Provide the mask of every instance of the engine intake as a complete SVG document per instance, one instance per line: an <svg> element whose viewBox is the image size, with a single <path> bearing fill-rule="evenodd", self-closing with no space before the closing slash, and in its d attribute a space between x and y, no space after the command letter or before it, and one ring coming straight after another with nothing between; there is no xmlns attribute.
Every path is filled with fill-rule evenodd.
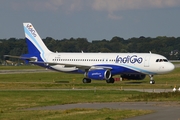
<svg viewBox="0 0 180 120"><path fill-rule="evenodd" d="M91 79L100 80L107 80L111 78L111 71L109 70L99 69L95 69L97 70L92 70L88 71L85 75L85 77L87 77Z"/></svg>

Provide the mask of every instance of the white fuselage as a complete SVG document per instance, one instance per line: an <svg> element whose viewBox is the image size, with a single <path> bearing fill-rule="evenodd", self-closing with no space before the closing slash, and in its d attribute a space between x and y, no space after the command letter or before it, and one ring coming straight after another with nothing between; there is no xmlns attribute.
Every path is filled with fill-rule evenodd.
<svg viewBox="0 0 180 120"><path fill-rule="evenodd" d="M167 60L164 56L156 54L148 53L50 53L44 55L45 59L46 62L51 63L57 63L57 65L50 66L56 70L64 72L70 72L76 70L80 70L85 71L85 69L96 67L97 69L97 66L104 67L108 69L115 69L120 71L115 72L115 74L120 74L127 71L127 73L132 71L125 70L125 69L127 68L132 70L133 71L145 74L152 74L150 75L159 74L163 74L171 71L174 69L174 65L168 61ZM120 68L118 67L123 68L123 69L119 69ZM124 70L126 71L121 71L124 69Z"/></svg>

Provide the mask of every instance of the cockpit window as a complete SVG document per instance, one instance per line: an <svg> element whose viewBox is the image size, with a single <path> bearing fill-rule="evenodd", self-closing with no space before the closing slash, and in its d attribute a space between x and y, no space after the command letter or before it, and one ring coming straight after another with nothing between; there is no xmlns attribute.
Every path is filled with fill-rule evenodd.
<svg viewBox="0 0 180 120"><path fill-rule="evenodd" d="M168 62L168 60L167 59L163 59L164 62Z"/></svg>
<svg viewBox="0 0 180 120"><path fill-rule="evenodd" d="M168 62L168 60L166 59L156 59L156 62Z"/></svg>

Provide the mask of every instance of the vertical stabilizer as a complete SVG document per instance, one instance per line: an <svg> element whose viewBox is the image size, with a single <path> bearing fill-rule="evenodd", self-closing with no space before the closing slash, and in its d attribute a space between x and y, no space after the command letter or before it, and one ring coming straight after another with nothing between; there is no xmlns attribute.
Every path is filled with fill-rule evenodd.
<svg viewBox="0 0 180 120"><path fill-rule="evenodd" d="M28 48L28 54L35 56L39 57L37 58L40 59L44 61L45 59L44 54L47 53L51 53L51 52L46 46L35 29L31 23L23 23L25 35L26 41Z"/></svg>

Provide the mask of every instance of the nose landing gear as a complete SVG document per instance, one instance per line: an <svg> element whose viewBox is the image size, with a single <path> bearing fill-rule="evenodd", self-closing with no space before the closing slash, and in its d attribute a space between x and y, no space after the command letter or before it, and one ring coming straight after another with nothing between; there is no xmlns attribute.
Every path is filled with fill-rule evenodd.
<svg viewBox="0 0 180 120"><path fill-rule="evenodd" d="M155 84L155 82L153 78L153 75L149 75L150 79L150 84Z"/></svg>

